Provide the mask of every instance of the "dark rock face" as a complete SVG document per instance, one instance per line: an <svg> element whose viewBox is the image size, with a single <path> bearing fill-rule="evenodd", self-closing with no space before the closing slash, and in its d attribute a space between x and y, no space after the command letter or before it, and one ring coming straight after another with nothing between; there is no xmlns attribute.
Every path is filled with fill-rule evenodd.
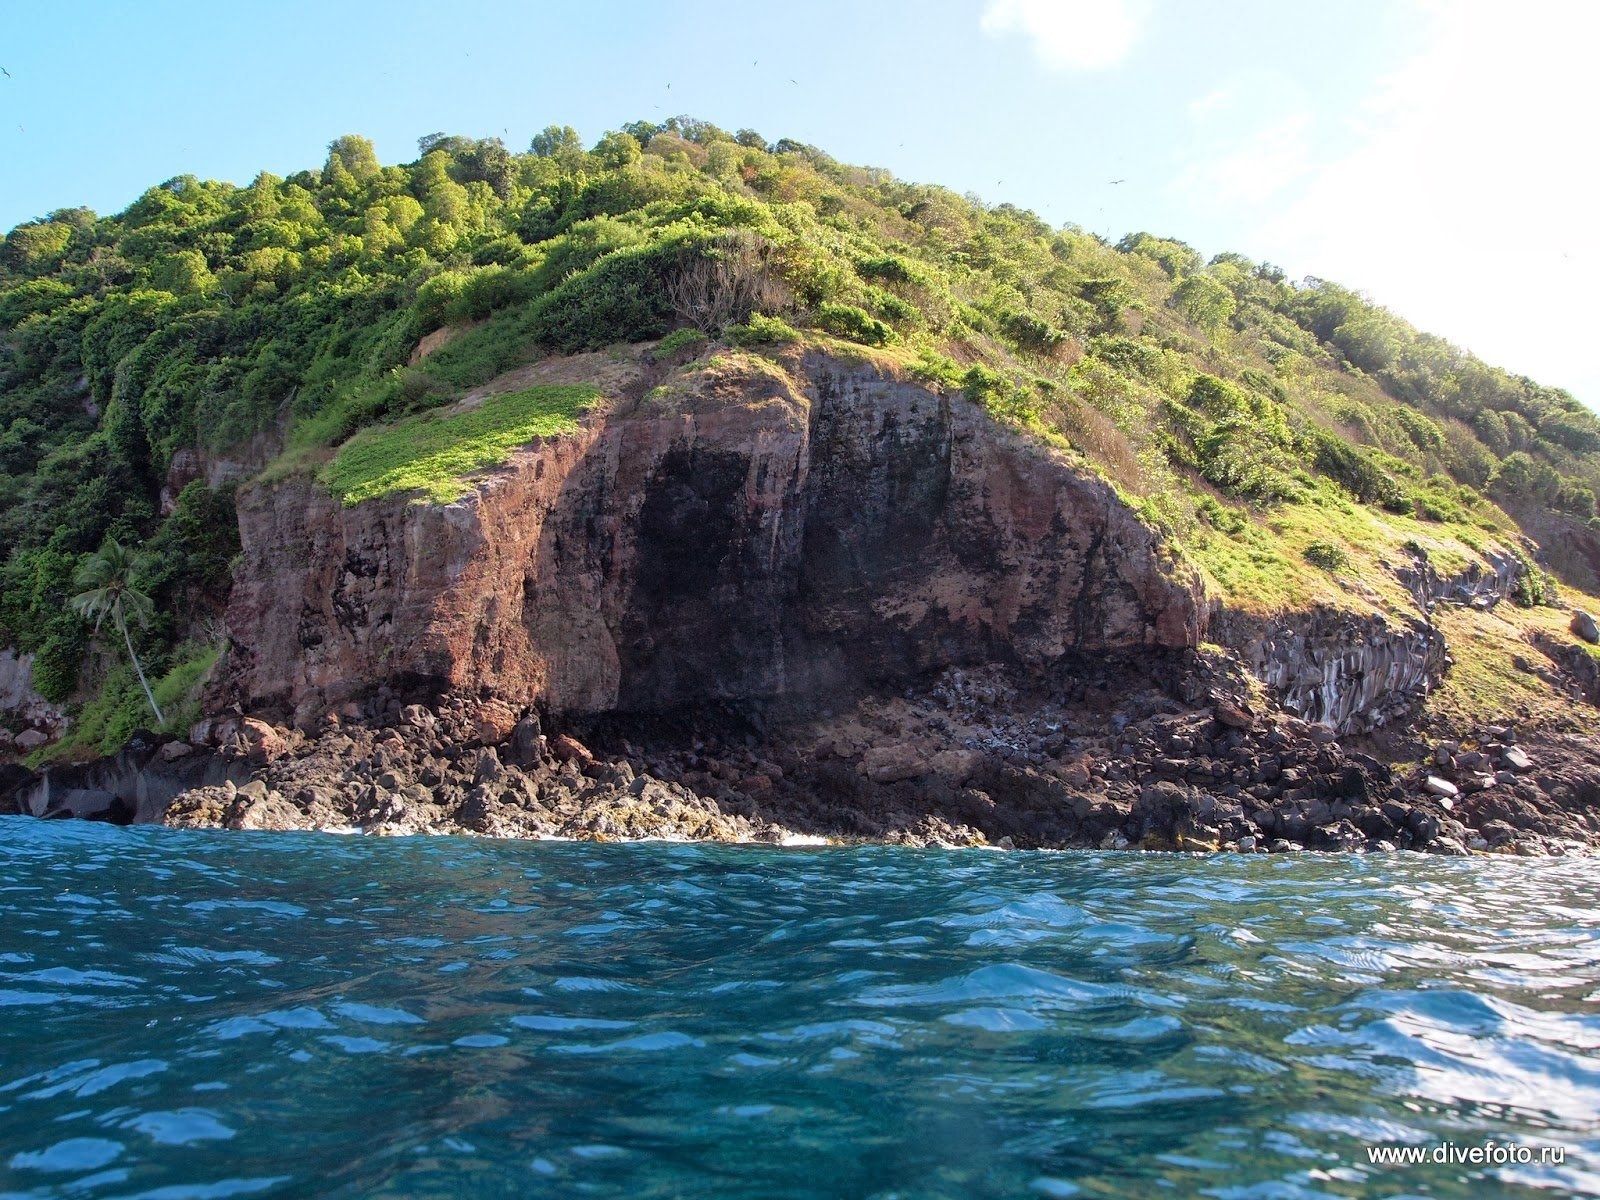
<svg viewBox="0 0 1600 1200"><path fill-rule="evenodd" d="M192 788L220 784L229 777L247 778L248 763L233 765L205 754L170 760L160 755L161 740L137 735L116 754L83 764L54 766L9 782L8 790L18 813L45 818L84 818L120 824L160 821L172 799Z"/></svg>
<svg viewBox="0 0 1600 1200"><path fill-rule="evenodd" d="M247 489L239 503L244 556L228 618L235 644L224 698L310 726L322 712L389 679L445 688L489 686L507 698L559 712L653 711L706 700L823 703L954 664L1001 661L1044 671L1072 650L1191 647L1202 635L1201 584L1105 485L1061 456L1001 429L975 406L864 366L812 355L791 360L784 378L743 365L705 373L687 400L615 405L576 435L525 448L460 502L439 507L386 499L345 510L305 479Z"/></svg>

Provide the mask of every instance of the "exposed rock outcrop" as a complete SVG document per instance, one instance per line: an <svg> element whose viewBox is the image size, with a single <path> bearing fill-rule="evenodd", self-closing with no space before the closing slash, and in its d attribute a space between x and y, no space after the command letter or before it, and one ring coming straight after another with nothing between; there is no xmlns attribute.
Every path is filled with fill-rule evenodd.
<svg viewBox="0 0 1600 1200"><path fill-rule="evenodd" d="M175 758L160 752L171 741L137 735L116 754L82 764L58 764L36 775L28 774L10 783L11 811L43 818L81 818L107 821L119 824L160 822L174 798L193 788L221 783L232 776L242 780L248 776L248 763L229 763L211 755L195 754Z"/></svg>
<svg viewBox="0 0 1600 1200"><path fill-rule="evenodd" d="M1330 609L1320 609L1267 622L1236 618L1226 623L1231 627L1222 635L1236 648L1257 677L1270 688L1284 708L1311 723L1323 725L1340 734L1368 732L1413 709L1436 686L1448 663L1444 636L1421 618L1394 622L1378 614L1362 617Z"/></svg>
<svg viewBox="0 0 1600 1200"><path fill-rule="evenodd" d="M1441 575L1420 547L1412 563L1398 567L1394 572L1426 615L1440 602L1488 609L1512 597L1527 571L1525 563L1511 552L1489 546L1481 551L1483 562L1470 562L1465 569L1454 574Z"/></svg>
<svg viewBox="0 0 1600 1200"><path fill-rule="evenodd" d="M423 682L439 690L491 682L503 696L559 712L648 711L710 699L820 702L960 663L1009 662L1044 671L1071 650L1190 647L1202 634L1200 581L1164 555L1159 539L1102 482L1063 457L1006 431L961 396L944 396L869 365L797 353L782 372L742 361L702 370L674 393L609 404L574 434L525 447L454 505L417 505L400 496L345 509L305 477L247 488L238 500L244 553L230 608L232 697L245 708L273 710L304 725L383 679Z"/></svg>
<svg viewBox="0 0 1600 1200"><path fill-rule="evenodd" d="M12 754L30 752L62 735L68 724L66 711L44 699L33 687L32 656L8 648L0 651L0 716L10 728L0 728L0 759Z"/></svg>

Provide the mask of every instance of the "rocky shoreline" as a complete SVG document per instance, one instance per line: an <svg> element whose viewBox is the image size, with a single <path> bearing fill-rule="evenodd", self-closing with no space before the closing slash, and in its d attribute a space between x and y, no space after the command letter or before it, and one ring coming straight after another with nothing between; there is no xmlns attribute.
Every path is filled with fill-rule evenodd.
<svg viewBox="0 0 1600 1200"><path fill-rule="evenodd" d="M116 758L2 780L18 812L198 828L357 831L374 835L463 834L524 838L713 840L783 845L870 842L912 845L1266 852L1299 850L1572 855L1600 848L1600 744L1578 733L1490 726L1435 744L1347 739L1283 712L1241 684L1233 660L1186 652L1153 671L1110 661L1052 688L997 667L946 670L919 686L869 697L838 713L801 720L719 710L683 710L649 719L602 718L553 727L533 710L490 696L450 694L424 702L384 687L325 715L318 729L305 733L249 717L216 717L196 724L187 741L138 737Z"/></svg>

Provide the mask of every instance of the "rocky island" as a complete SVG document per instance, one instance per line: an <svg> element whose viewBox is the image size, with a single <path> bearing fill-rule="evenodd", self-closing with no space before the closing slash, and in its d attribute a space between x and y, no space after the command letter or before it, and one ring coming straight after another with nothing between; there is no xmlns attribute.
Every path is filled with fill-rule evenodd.
<svg viewBox="0 0 1600 1200"><path fill-rule="evenodd" d="M1270 851L1295 849L1574 854L1600 845L1600 667L1592 612L1600 610L1600 422L1568 395L1492 369L1341 288L1141 233L1118 243L836 162L814 148L681 120L628 127L586 152L556 129L528 156L470 138L425 139L416 164L382 168L361 138L336 141L324 170L240 187L174 179L111 219L75 210L11 231L0 276L6 564L0 606L6 713L0 801L23 813L190 826L557 837ZM91 626L80 617L84 565L111 545L140 550L117 586L151 602L154 617Z"/></svg>

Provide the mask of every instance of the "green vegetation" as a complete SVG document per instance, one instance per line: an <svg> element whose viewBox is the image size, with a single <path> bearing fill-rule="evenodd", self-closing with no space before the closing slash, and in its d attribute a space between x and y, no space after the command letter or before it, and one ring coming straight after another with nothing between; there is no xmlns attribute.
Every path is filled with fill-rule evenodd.
<svg viewBox="0 0 1600 1200"><path fill-rule="evenodd" d="M147 701L127 664L119 664L110 671L97 695L83 705L73 726L66 737L38 754L40 760L70 759L81 755L112 754L138 730L184 735L200 715L200 689L219 656L217 645L200 646L182 645L173 656L173 665L153 683L154 699L167 717L152 724Z"/></svg>
<svg viewBox="0 0 1600 1200"><path fill-rule="evenodd" d="M814 147L681 117L609 131L589 150L570 127L550 125L520 154L493 139L428 134L411 164L383 165L363 137L337 138L320 168L236 185L181 176L151 188L120 215L62 209L12 230L0 245L0 643L34 653L37 686L55 700L74 695L90 636L68 605L80 563L110 538L139 552L133 583L154 601L149 627L129 629L128 651L163 665L222 608L235 537L231 494L194 481L197 458L239 457L261 434L282 435L290 451L278 471L312 468L347 502L407 489L434 501L459 495L464 474L501 460L519 438L568 429L582 407L576 394L541 393L458 408L473 389L544 356L658 338L664 367L729 346L774 357L802 339L886 363L941 389L963 389L992 413L1100 471L1237 605L1271 607L1350 597L1303 553L1317 540L1343 550L1364 594L1385 591L1385 556L1413 538L1460 562L1525 530L1547 546L1565 585L1599 591L1600 421L1568 394L1491 367L1340 286L1225 253L1208 260L1179 240L1136 231L1114 245L1076 226L1053 228L1028 211L838 162Z"/></svg>
<svg viewBox="0 0 1600 1200"><path fill-rule="evenodd" d="M491 396L465 411L417 415L395 424L364 431L343 444L334 460L320 473L319 480L347 505L399 492L417 492L419 501L450 503L468 492L466 475L504 462L513 449L532 440L576 430L578 416L597 401L600 394L591 387L542 386Z"/></svg>

